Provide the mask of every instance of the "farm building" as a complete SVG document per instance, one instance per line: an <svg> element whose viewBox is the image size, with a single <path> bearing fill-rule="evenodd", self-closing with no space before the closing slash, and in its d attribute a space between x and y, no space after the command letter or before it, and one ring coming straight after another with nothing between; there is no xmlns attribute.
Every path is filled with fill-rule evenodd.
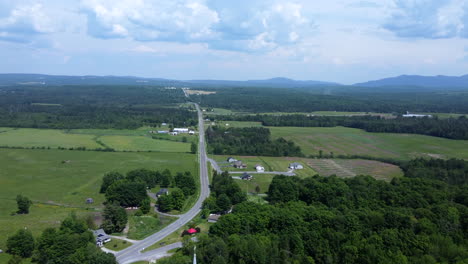
<svg viewBox="0 0 468 264"><path fill-rule="evenodd" d="M211 223L215 223L220 219L218 218L222 215L218 214L210 214L208 218L208 222Z"/></svg>
<svg viewBox="0 0 468 264"><path fill-rule="evenodd" d="M253 178L253 176L247 173L244 173L241 178L243 180L252 180Z"/></svg>
<svg viewBox="0 0 468 264"><path fill-rule="evenodd" d="M167 126L167 123L163 123L160 125L164 126Z"/></svg>
<svg viewBox="0 0 468 264"><path fill-rule="evenodd" d="M176 132L171 132L170 134L174 136L178 135L180 133Z"/></svg>
<svg viewBox="0 0 468 264"><path fill-rule="evenodd" d="M191 130L187 133L189 133L189 135L194 135L195 133L195 131Z"/></svg>
<svg viewBox="0 0 468 264"><path fill-rule="evenodd" d="M302 169L304 168L302 164L295 162L296 163L291 163L289 166L290 169L295 169L293 170Z"/></svg>
<svg viewBox="0 0 468 264"><path fill-rule="evenodd" d="M238 160L232 157L229 157L227 160L227 162L232 163L239 161Z"/></svg>
<svg viewBox="0 0 468 264"><path fill-rule="evenodd" d="M167 195L169 194L169 190L165 188L161 189L156 193L157 198L158 197L160 197L162 195Z"/></svg>
<svg viewBox="0 0 468 264"><path fill-rule="evenodd" d="M237 161L233 162L234 169L235 168L243 169L247 168L247 165L243 163L241 162L243 161Z"/></svg>
<svg viewBox="0 0 468 264"><path fill-rule="evenodd" d="M255 170L258 172L264 172L265 170L265 168L259 164L255 165Z"/></svg>
<svg viewBox="0 0 468 264"><path fill-rule="evenodd" d="M168 131L163 130L161 131L157 131L158 134L167 134L170 132Z"/></svg>
<svg viewBox="0 0 468 264"><path fill-rule="evenodd" d="M174 127L173 132L182 133L189 133L189 129L187 128L175 128Z"/></svg>

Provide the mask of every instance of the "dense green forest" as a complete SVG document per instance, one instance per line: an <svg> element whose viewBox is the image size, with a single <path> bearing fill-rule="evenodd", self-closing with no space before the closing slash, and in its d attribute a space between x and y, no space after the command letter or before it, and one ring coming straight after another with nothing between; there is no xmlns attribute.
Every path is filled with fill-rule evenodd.
<svg viewBox="0 0 468 264"><path fill-rule="evenodd" d="M71 129L76 128L105 128L132 129L147 125L156 126L164 122L174 124L174 126L192 126L197 123L196 112L180 108L175 104L185 102L185 97L180 89L175 90L156 87L99 86L60 86L38 87L0 87L0 126L17 127L46 128Z"/></svg>
<svg viewBox="0 0 468 264"><path fill-rule="evenodd" d="M468 162L461 160L442 161L438 160L416 160L405 165L406 177L396 178L390 182L379 181L367 176L360 176L346 179L315 176L302 179L297 177L275 176L268 192L268 204L258 204L250 202L244 202L235 206L232 213L222 216L218 222L211 227L209 235L200 237L196 250L198 262L203 263L355 263L383 264L394 263L419 263L423 264L442 263L468 263L468 184L466 170ZM193 252L193 243L186 243L183 249L173 257L160 263L190 263ZM435 168L446 173L444 177L439 177L440 173L429 173ZM425 169L427 173L414 173L416 171ZM460 173L464 176L461 180Z"/></svg>
<svg viewBox="0 0 468 264"><path fill-rule="evenodd" d="M302 89L260 88L222 88L218 89L210 89L216 91L216 94L195 96L195 100L203 106L208 107L225 108L233 110L258 113L265 112L300 112L323 111L351 111L362 112L403 113L407 111L420 112L433 112L468 113L468 93L459 91L449 92L408 89L408 92L401 89L396 89L397 92L393 92L387 89L380 91L365 89L361 91L356 88L349 88L354 92L348 92L343 88L338 92L332 93L325 88L322 94Z"/></svg>
<svg viewBox="0 0 468 264"><path fill-rule="evenodd" d="M384 118L376 116L351 116L347 117L341 116L310 116L298 114L293 114L289 115L228 115L215 117L219 120L254 121L262 122L263 126L280 126L303 127L330 127L341 126L362 129L371 132L400 133L405 133L420 134L455 139L468 139L468 119L463 116L458 118L449 118L445 119L431 118L408 118L400 117L393 119Z"/></svg>
<svg viewBox="0 0 468 264"><path fill-rule="evenodd" d="M225 128L218 126L209 127L206 132L206 137L208 144L208 152L218 155L223 155L227 154L232 155L246 155L269 156L293 156L298 157L303 156L300 147L295 145L293 141L288 141L282 138L272 140L270 130L266 128L257 128L253 127L245 128Z"/></svg>

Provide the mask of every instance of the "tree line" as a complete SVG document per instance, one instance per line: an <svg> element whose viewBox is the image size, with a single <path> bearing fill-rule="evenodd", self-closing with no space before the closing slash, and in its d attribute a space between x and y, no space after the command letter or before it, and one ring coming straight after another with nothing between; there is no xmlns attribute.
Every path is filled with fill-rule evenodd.
<svg viewBox="0 0 468 264"><path fill-rule="evenodd" d="M242 112L258 113L267 112L291 112L334 111L361 112L398 113L405 113L406 111L419 112L458 113L468 113L468 93L459 91L437 90L406 88L402 89L394 88L378 88L380 89L343 87L336 89L329 87L315 89L271 88L238 87L234 88L227 88L209 89L216 92L215 94L191 96L204 107L217 108L224 108Z"/></svg>
<svg viewBox="0 0 468 264"><path fill-rule="evenodd" d="M235 128L225 128L218 126L208 127L206 133L206 137L208 144L208 152L218 155L245 155L268 156L303 156L300 147L296 145L293 141L288 141L283 138L272 140L270 130L266 128L257 127Z"/></svg>
<svg viewBox="0 0 468 264"><path fill-rule="evenodd" d="M177 126L192 126L197 124L197 117L195 112L185 108L181 109L174 104L182 103L186 100L181 90L169 90L159 87L96 86L63 86L31 87L0 87L0 126L38 128L64 129L85 128L101 128L132 129L144 126L156 126L164 122L173 124Z"/></svg>
<svg viewBox="0 0 468 264"><path fill-rule="evenodd" d="M428 161L416 160L406 166L405 177L395 178L390 182L380 181L368 176L360 176L346 179L316 176L305 178L281 176L275 176L268 190L268 204L259 204L251 202L243 202L235 206L231 214L224 215L211 227L208 235L200 236L196 247L197 261L201 263L279 263L387 263L409 263L424 264L447 263L465 263L468 259L468 188L465 169L468 163L462 160L442 161L436 160ZM161 263L190 263L190 257L193 253L193 242L187 242L179 253ZM426 168L428 172L435 167L445 170L450 177L441 177L421 172L415 176L412 170ZM464 171L465 180L457 181L460 169Z"/></svg>
<svg viewBox="0 0 468 264"><path fill-rule="evenodd" d="M351 116L347 117L339 116L312 116L300 114L293 114L289 115L229 115L216 117L219 120L253 121L261 122L265 126L281 126L304 127L332 127L341 126L360 129L370 132L393 133L403 133L418 134L455 139L468 139L468 118L462 116L458 118L450 118L444 119L424 117L425 118L408 118L400 117L391 119L377 116Z"/></svg>

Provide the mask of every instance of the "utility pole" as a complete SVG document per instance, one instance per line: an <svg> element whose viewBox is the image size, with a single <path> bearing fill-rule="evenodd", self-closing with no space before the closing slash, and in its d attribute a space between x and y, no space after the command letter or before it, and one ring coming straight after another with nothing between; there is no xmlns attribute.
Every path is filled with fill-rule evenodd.
<svg viewBox="0 0 468 264"><path fill-rule="evenodd" d="M194 253L193 264L197 264L196 255L196 246L194 246Z"/></svg>

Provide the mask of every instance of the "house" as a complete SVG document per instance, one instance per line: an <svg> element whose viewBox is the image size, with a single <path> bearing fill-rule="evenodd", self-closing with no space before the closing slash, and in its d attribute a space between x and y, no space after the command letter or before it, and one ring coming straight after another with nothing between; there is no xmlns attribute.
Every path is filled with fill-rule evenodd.
<svg viewBox="0 0 468 264"><path fill-rule="evenodd" d="M93 235L95 236L96 240L96 245L100 247L101 247L106 243L110 242L111 241L111 237L105 233L105 232L103 229L93 230Z"/></svg>
<svg viewBox="0 0 468 264"><path fill-rule="evenodd" d="M170 134L174 136L178 135L178 132L171 132Z"/></svg>
<svg viewBox="0 0 468 264"><path fill-rule="evenodd" d="M194 135L195 133L195 131L191 130L187 133L189 133L189 135Z"/></svg>
<svg viewBox="0 0 468 264"><path fill-rule="evenodd" d="M94 202L93 198L87 198L86 200L86 204L90 204L94 203Z"/></svg>
<svg viewBox="0 0 468 264"><path fill-rule="evenodd" d="M198 227L194 228L191 228L187 230L184 230L182 234L182 237L186 235L193 235L201 232L200 228Z"/></svg>
<svg viewBox="0 0 468 264"><path fill-rule="evenodd" d="M189 133L189 129L187 128L175 128L174 127L173 132L184 133Z"/></svg>
<svg viewBox="0 0 468 264"><path fill-rule="evenodd" d="M289 168L295 170L299 169L303 169L303 165L299 163L296 162L294 163L289 164Z"/></svg>
<svg viewBox="0 0 468 264"><path fill-rule="evenodd" d="M211 223L215 223L219 220L219 216L220 217L222 216L219 214L210 214L208 218L208 222Z"/></svg>
<svg viewBox="0 0 468 264"><path fill-rule="evenodd" d="M169 195L169 190L165 188L160 189L156 194L156 197L160 197L162 195Z"/></svg>
<svg viewBox="0 0 468 264"><path fill-rule="evenodd" d="M239 161L238 160L232 157L229 157L227 160L227 162L232 163Z"/></svg>
<svg viewBox="0 0 468 264"><path fill-rule="evenodd" d="M163 123L160 125L164 126L167 126L167 123Z"/></svg>
<svg viewBox="0 0 468 264"><path fill-rule="evenodd" d="M245 164L241 162L243 161L237 161L233 162L234 169L235 168L242 169L244 169L248 166Z"/></svg>
<svg viewBox="0 0 468 264"><path fill-rule="evenodd" d="M157 131L158 134L168 134L169 132L170 131L162 130L161 131Z"/></svg>
<svg viewBox="0 0 468 264"><path fill-rule="evenodd" d="M245 172L242 176L241 179L244 180L252 180L253 178L253 176Z"/></svg>
<svg viewBox="0 0 468 264"><path fill-rule="evenodd" d="M255 165L255 170L258 172L264 172L265 170L265 168L259 164Z"/></svg>

